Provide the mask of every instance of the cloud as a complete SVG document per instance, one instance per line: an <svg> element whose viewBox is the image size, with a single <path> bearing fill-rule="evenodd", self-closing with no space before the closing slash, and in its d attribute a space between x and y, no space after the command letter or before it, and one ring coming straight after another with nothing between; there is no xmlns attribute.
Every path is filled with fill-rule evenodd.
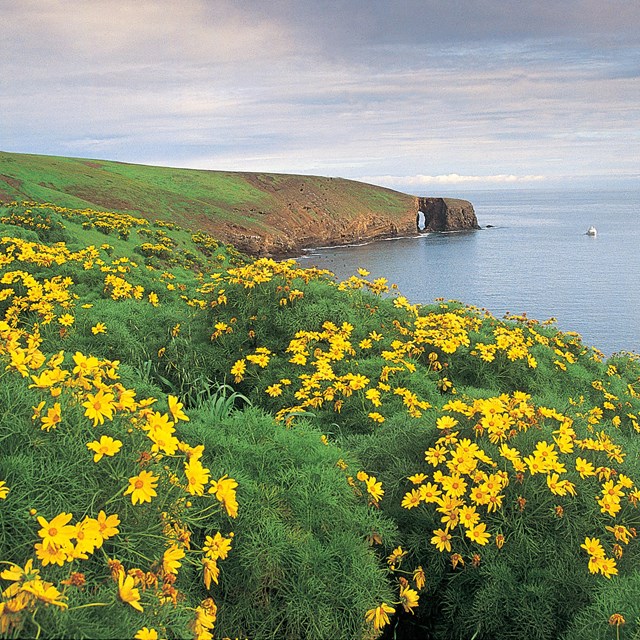
<svg viewBox="0 0 640 640"><path fill-rule="evenodd" d="M177 4L154 0L96 2L88 0L1 0L4 30L0 45L0 148L7 150L109 158L135 162L218 169L277 171L357 176L447 178L449 184L497 184L492 176L535 176L627 174L637 165L640 115L634 79L638 78L640 3L615 0L610 3L581 0L513 4L507 11L498 0L398 0L335 0L331 5L305 0L273 0L261 3L245 0L185 0Z"/></svg>
<svg viewBox="0 0 640 640"><path fill-rule="evenodd" d="M412 188L439 185L449 186L468 185L481 185L486 186L523 184L528 185L545 181L547 177L543 175L516 175L508 174L486 175L461 175L453 173L451 174L431 176L427 175L397 176L390 175L378 176L362 176L358 179L364 182L397 188Z"/></svg>

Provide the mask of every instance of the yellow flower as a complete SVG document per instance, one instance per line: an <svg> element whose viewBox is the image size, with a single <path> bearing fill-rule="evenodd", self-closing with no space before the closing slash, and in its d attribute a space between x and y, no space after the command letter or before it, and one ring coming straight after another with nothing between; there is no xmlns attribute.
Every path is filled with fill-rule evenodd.
<svg viewBox="0 0 640 640"><path fill-rule="evenodd" d="M418 590L422 589L426 583L426 576L424 570L421 565L414 570L413 574L413 578L416 586Z"/></svg>
<svg viewBox="0 0 640 640"><path fill-rule="evenodd" d="M401 603L405 611L414 614L413 609L418 606L419 602L419 595L415 590L410 588L408 584L401 587L399 594Z"/></svg>
<svg viewBox="0 0 640 640"><path fill-rule="evenodd" d="M241 359L236 361L229 372L236 377L234 379L237 384L243 380L246 369L246 363L245 359Z"/></svg>
<svg viewBox="0 0 640 640"><path fill-rule="evenodd" d="M581 475L579 476L583 479L587 477L596 475L595 469L593 465L586 460L577 456L575 464L576 470Z"/></svg>
<svg viewBox="0 0 640 640"><path fill-rule="evenodd" d="M231 548L233 533L231 533L229 538L224 537L218 532L212 537L207 535L203 547L203 551L210 560L226 559Z"/></svg>
<svg viewBox="0 0 640 640"><path fill-rule="evenodd" d="M91 330L94 336L95 335L105 333L106 333L106 326L103 322L98 322L96 325L92 326Z"/></svg>
<svg viewBox="0 0 640 640"><path fill-rule="evenodd" d="M25 591L29 593L47 604L52 604L64 608L68 608L67 604L61 601L62 595L53 584L44 581L40 579L35 579L24 583L21 588Z"/></svg>
<svg viewBox="0 0 640 640"><path fill-rule="evenodd" d="M378 503L384 494L384 490L382 488L382 483L377 480L375 476L369 476L365 481L367 491L370 495L375 503Z"/></svg>
<svg viewBox="0 0 640 640"><path fill-rule="evenodd" d="M366 612L365 617L365 621L372 623L376 631L380 630L390 622L389 615L395 613L395 608L392 607L383 602L382 604L377 607Z"/></svg>
<svg viewBox="0 0 640 640"><path fill-rule="evenodd" d="M594 565L597 571L603 575L608 579L610 579L612 575L617 575L618 571L615 560L613 558L599 557L592 559Z"/></svg>
<svg viewBox="0 0 640 640"><path fill-rule="evenodd" d="M451 549L451 542L452 537L448 531L440 529L433 530L434 535L431 539L431 544L435 545L439 552L444 552L445 550L450 553Z"/></svg>
<svg viewBox="0 0 640 640"><path fill-rule="evenodd" d="M184 464L185 474L188 481L187 491L192 495L203 495L204 491L204 486L209 480L209 476L210 472L208 468L205 469L198 458L192 458Z"/></svg>
<svg viewBox="0 0 640 640"><path fill-rule="evenodd" d="M217 481L212 481L208 492L215 495L218 500L223 504L229 516L235 518L238 512L238 506L235 489L239 484L232 478L228 478L226 474Z"/></svg>
<svg viewBox="0 0 640 640"><path fill-rule="evenodd" d="M460 509L459 514L459 519L463 526L467 529L471 529L476 526L480 518L480 514L476 513L476 508L473 506L468 506L466 505Z"/></svg>
<svg viewBox="0 0 640 640"><path fill-rule="evenodd" d="M458 420L450 416L445 415L440 417L436 421L436 425L439 430L451 429L458 424Z"/></svg>
<svg viewBox="0 0 640 640"><path fill-rule="evenodd" d="M277 397L281 395L283 391L282 390L281 384L277 383L269 386L265 389L265 392L271 397Z"/></svg>
<svg viewBox="0 0 640 640"><path fill-rule="evenodd" d="M75 526L67 524L73 518L72 514L63 512L56 516L49 522L43 516L38 516L37 519L42 528L37 533L42 539L43 547L56 547L69 546L71 538L75 536Z"/></svg>
<svg viewBox="0 0 640 640"><path fill-rule="evenodd" d="M101 510L98 515L97 520L100 534L105 540L114 536L120 532L117 527L120 523L119 515L115 514L107 516L105 512Z"/></svg>
<svg viewBox="0 0 640 640"><path fill-rule="evenodd" d="M601 545L599 539L586 537L584 543L580 545L592 558L604 558L604 550Z"/></svg>
<svg viewBox="0 0 640 640"><path fill-rule="evenodd" d="M480 545L486 545L491 535L486 532L486 523L481 523L470 529L466 531L466 536L476 543Z"/></svg>
<svg viewBox="0 0 640 640"><path fill-rule="evenodd" d="M86 444L87 448L95 452L93 460L97 463L103 456L114 456L119 451L122 446L122 442L118 440L115 440L109 436L103 435L99 441L93 441Z"/></svg>
<svg viewBox="0 0 640 640"><path fill-rule="evenodd" d="M207 589L209 589L212 581L218 584L218 582L220 571L216 561L206 557L202 558L203 570L203 580L205 585Z"/></svg>
<svg viewBox="0 0 640 640"><path fill-rule="evenodd" d="M185 558L185 553L183 549L174 544L170 548L165 551L163 555L162 565L164 573L177 575L178 569L181 565L180 559Z"/></svg>
<svg viewBox="0 0 640 640"><path fill-rule="evenodd" d="M432 503L437 502L439 497L442 493L436 484L435 484L429 482L419 487L421 498L423 500L427 503Z"/></svg>
<svg viewBox="0 0 640 640"><path fill-rule="evenodd" d="M134 637L135 640L158 640L158 634L156 630L152 628L150 629L145 626L136 633Z"/></svg>
<svg viewBox="0 0 640 640"><path fill-rule="evenodd" d="M405 551L399 546L394 549L387 559L388 564L393 567L407 555L407 552Z"/></svg>
<svg viewBox="0 0 640 640"><path fill-rule="evenodd" d="M10 490L8 486L6 486L6 481L0 480L0 499L6 499L8 494Z"/></svg>
<svg viewBox="0 0 640 640"><path fill-rule="evenodd" d="M127 575L127 577L122 569L118 575L118 595L123 602L129 604L138 611L143 612L143 608L140 603L140 594L138 589L134 587L135 583L133 576Z"/></svg>
<svg viewBox="0 0 640 640"><path fill-rule="evenodd" d="M123 495L131 494L132 504L150 502L152 497L157 495L155 488L159 478L149 471L143 470L136 476L129 478L129 486Z"/></svg>
<svg viewBox="0 0 640 640"><path fill-rule="evenodd" d="M168 395L168 402L169 410L175 422L177 422L180 420L189 421L189 417L183 412L183 403L179 402L178 398L172 395Z"/></svg>
<svg viewBox="0 0 640 640"><path fill-rule="evenodd" d="M401 505L403 508L410 509L418 506L422 498L419 489L412 489L410 492L406 493L402 501Z"/></svg>
<svg viewBox="0 0 640 640"><path fill-rule="evenodd" d="M40 560L43 566L50 564L56 564L62 567L66 561L70 561L74 559L74 550L73 543L68 539L61 545L52 544L36 543L35 548L36 557ZM71 528L75 530L76 527Z"/></svg>
<svg viewBox="0 0 640 640"><path fill-rule="evenodd" d="M74 551L74 557L87 557L83 555L92 552L97 548L101 547L104 540L100 532L100 527L98 522L94 519L86 517L82 522L76 525L75 537L77 541Z"/></svg>
<svg viewBox="0 0 640 640"><path fill-rule="evenodd" d="M67 313L63 315L58 318L58 321L62 326L69 327L73 325L75 321L75 319L72 315Z"/></svg>
<svg viewBox="0 0 640 640"><path fill-rule="evenodd" d="M111 420L113 419L114 403L113 405L114 397L112 393L105 393L102 388L95 394L87 394L87 400L81 404L86 409L84 415L94 422L93 427L104 423L105 417Z"/></svg>
<svg viewBox="0 0 640 640"><path fill-rule="evenodd" d="M41 429L48 431L52 428L56 428L62 419L61 414L61 409L60 405L57 401L53 407L48 409L46 416L42 416L41 419L42 424Z"/></svg>

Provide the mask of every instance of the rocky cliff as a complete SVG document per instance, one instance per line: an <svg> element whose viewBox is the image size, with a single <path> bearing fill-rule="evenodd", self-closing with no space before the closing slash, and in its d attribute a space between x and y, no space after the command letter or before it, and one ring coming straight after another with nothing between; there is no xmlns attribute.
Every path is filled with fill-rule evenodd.
<svg viewBox="0 0 640 640"><path fill-rule="evenodd" d="M419 197L417 202L418 220L417 224L419 232L433 232L454 231L480 228L473 206L469 201L449 198ZM424 213L424 221L420 220L419 212Z"/></svg>

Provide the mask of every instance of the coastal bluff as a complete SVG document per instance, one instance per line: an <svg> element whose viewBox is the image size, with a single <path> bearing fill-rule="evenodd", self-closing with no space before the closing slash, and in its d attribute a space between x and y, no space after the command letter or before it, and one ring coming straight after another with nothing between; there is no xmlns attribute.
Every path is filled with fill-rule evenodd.
<svg viewBox="0 0 640 640"><path fill-rule="evenodd" d="M323 246L337 246L435 231L457 231L479 228L472 204L467 201L447 198L419 197L379 186L341 178L286 174L197 170L132 164L112 161L0 152L0 202L21 201L49 202L59 206L124 212L150 220L177 224L194 232L203 231L249 255L275 257L297 256L305 249Z"/></svg>
<svg viewBox="0 0 640 640"><path fill-rule="evenodd" d="M449 198L419 197L418 202L418 210L417 227L420 232L441 232L480 229L472 203L465 200Z"/></svg>

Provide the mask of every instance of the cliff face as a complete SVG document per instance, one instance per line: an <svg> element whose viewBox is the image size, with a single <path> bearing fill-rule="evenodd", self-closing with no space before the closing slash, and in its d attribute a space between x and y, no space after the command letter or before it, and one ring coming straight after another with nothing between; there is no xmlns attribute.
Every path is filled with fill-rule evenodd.
<svg viewBox="0 0 640 640"><path fill-rule="evenodd" d="M470 202L458 199L445 198L419 197L416 211L424 213L424 221L421 225L418 220L419 231L430 232L454 231L480 228L473 206Z"/></svg>

